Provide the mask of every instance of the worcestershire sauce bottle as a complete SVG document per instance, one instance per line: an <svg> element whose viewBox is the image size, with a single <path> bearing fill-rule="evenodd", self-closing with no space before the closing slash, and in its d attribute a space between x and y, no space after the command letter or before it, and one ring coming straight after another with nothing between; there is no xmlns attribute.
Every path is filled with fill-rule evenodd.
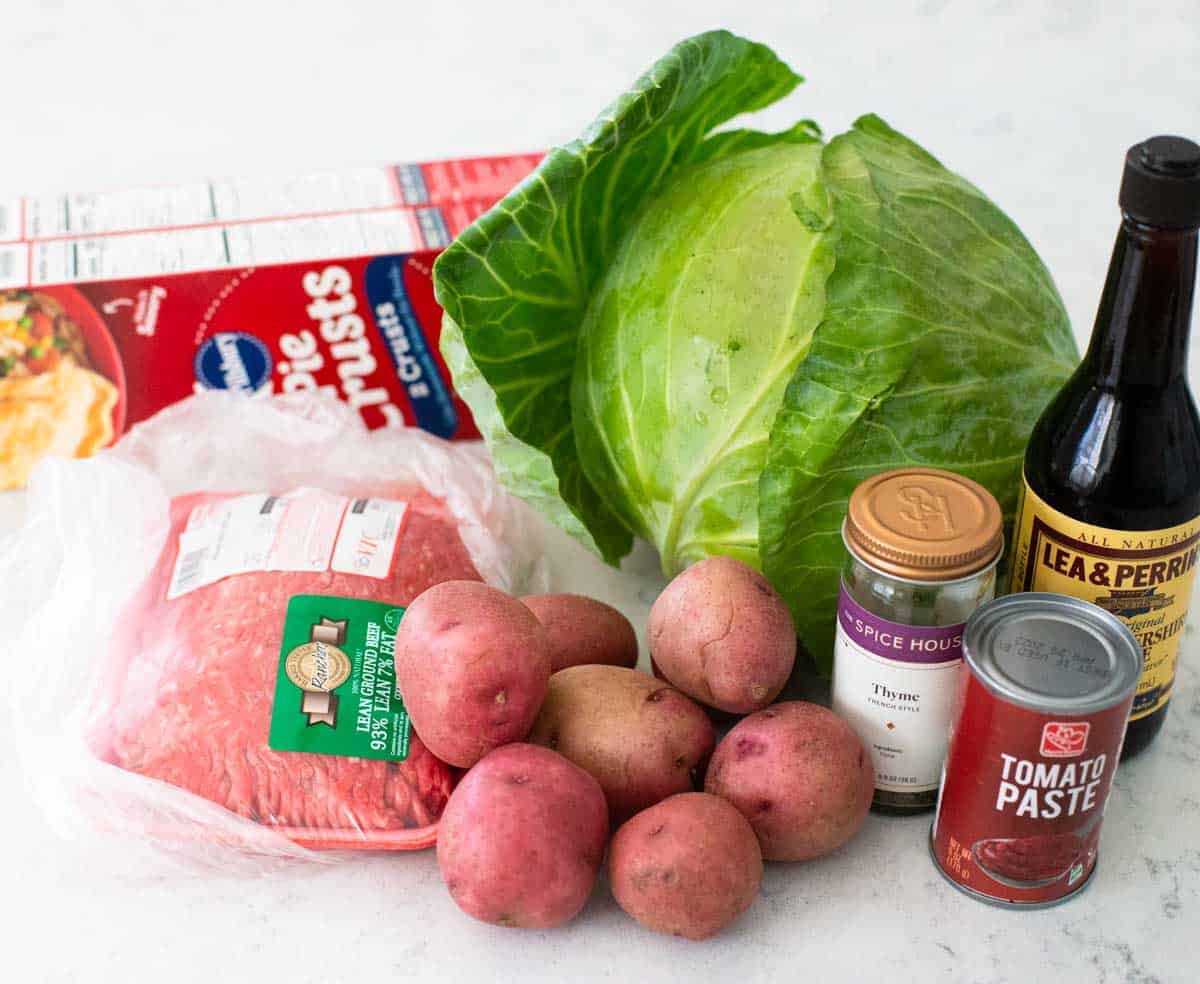
<svg viewBox="0 0 1200 984"><path fill-rule="evenodd" d="M1200 546L1200 420L1187 383L1187 345L1197 266L1197 230L1200 225L1200 146L1180 137L1158 136L1132 147L1127 154L1119 198L1122 216L1090 344L1082 363L1037 422L1025 455L1022 497L1015 530L1011 591L1050 591L1086 599L1124 619L1141 645L1145 658L1122 755L1134 755L1151 741L1165 722ZM1086 660L1086 654L1047 653L1050 660Z"/></svg>

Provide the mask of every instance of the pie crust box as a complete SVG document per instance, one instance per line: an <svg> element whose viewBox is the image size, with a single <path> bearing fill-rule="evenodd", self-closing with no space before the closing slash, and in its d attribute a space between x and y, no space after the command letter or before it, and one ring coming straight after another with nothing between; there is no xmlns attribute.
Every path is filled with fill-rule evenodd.
<svg viewBox="0 0 1200 984"><path fill-rule="evenodd" d="M468 408L454 392L439 347L441 312L434 295L430 269L440 249L537 166L541 153L357 168L288 178L197 181L190 184L133 191L0 198L0 488L22 487L39 459L50 454L83 457L112 442L131 426L191 394L208 389L241 391L251 395L320 391L336 395L356 409L369 429L413 424L448 440L479 437Z"/></svg>

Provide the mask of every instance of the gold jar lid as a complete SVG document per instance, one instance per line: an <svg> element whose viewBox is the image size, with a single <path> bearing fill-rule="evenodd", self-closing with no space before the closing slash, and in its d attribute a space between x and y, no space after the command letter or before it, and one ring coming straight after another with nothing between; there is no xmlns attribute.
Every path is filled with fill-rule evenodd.
<svg viewBox="0 0 1200 984"><path fill-rule="evenodd" d="M909 580L936 581L957 579L987 568L997 560L1003 548L1002 512L995 498L980 484L954 473L932 468L907 468L884 472L861 483L851 495L844 531L847 546L867 564L886 573Z"/></svg>

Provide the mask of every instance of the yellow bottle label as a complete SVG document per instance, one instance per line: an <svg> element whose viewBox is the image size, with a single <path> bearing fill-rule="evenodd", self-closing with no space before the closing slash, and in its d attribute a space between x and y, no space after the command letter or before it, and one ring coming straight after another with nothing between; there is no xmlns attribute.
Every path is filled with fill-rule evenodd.
<svg viewBox="0 0 1200 984"><path fill-rule="evenodd" d="M1148 531L1120 531L1093 526L1074 519L1050 507L1024 481L1013 541L1011 592L1046 591L1082 598L1117 615L1127 624L1143 648L1144 663L1130 719L1143 718L1165 705L1171 696L1180 641L1186 620L1200 547L1200 517L1168 529Z"/></svg>

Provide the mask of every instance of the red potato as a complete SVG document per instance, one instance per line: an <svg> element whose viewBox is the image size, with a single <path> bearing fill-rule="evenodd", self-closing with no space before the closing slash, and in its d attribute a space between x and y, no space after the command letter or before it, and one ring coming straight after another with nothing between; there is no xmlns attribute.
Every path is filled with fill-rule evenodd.
<svg viewBox="0 0 1200 984"><path fill-rule="evenodd" d="M797 639L789 610L764 576L746 564L728 557L712 557L694 564L673 580L657 599L650 613L648 631L651 658L666 679L689 696L721 711L745 715L769 705L785 687L796 661Z"/></svg>
<svg viewBox="0 0 1200 984"><path fill-rule="evenodd" d="M766 860L799 861L820 857L842 846L861 828L870 807L874 786L874 772L869 754L850 725L832 711L815 704L797 701L780 703L747 717L731 729L715 750L706 775L705 790L731 802L752 825Z"/></svg>
<svg viewBox="0 0 1200 984"><path fill-rule="evenodd" d="M545 696L550 673L549 642L537 618L517 600L483 583L448 580L423 592L406 611L396 636L395 659L397 683L414 728L426 745L440 760L467 769L496 747L526 738Z"/></svg>
<svg viewBox="0 0 1200 984"><path fill-rule="evenodd" d="M543 928L556 926L571 920L586 904L602 864L609 826L604 797L595 779L560 755L542 747L519 743L498 748L479 762L457 785L440 819L437 847L438 866L453 898L463 911L481 921L505 926Z"/></svg>
<svg viewBox="0 0 1200 984"><path fill-rule="evenodd" d="M678 691L647 674L623 667L587 665L570 667L552 675L545 701L529 735L529 741L554 749L596 777L605 793L612 822L617 825L647 807L677 793L692 791L715 744L714 728L702 709Z"/></svg>
<svg viewBox="0 0 1200 984"><path fill-rule="evenodd" d="M611 842L608 865L610 886L619 906L641 924L658 932L699 940L715 935L748 908L760 890L763 868L758 842L745 818L729 802L705 793L685 793L671 797L637 815L618 829Z"/></svg>
<svg viewBox="0 0 1200 984"><path fill-rule="evenodd" d="M526 596L521 600L540 621L550 640L552 673L570 666L589 664L604 664L632 668L636 666L638 657L638 644L634 628L621 612L604 602L577 594L546 594Z"/></svg>

